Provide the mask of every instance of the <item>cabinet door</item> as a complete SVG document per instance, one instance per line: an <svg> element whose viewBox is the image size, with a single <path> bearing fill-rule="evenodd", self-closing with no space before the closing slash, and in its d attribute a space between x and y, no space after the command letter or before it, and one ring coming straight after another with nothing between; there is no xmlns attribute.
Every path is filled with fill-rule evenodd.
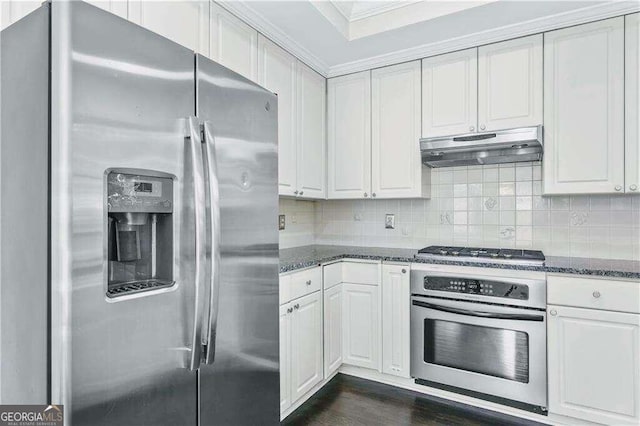
<svg viewBox="0 0 640 426"><path fill-rule="evenodd" d="M21 1L13 0L4 0L0 2L0 29L3 29L30 13L42 5L42 1L19 0Z"/></svg>
<svg viewBox="0 0 640 426"><path fill-rule="evenodd" d="M402 198L422 196L422 176L423 170L419 145L421 120L421 75L420 60L372 70L372 196L378 198Z"/></svg>
<svg viewBox="0 0 640 426"><path fill-rule="evenodd" d="M290 302L293 307L291 327L291 399L293 403L310 390L323 379L323 366L322 301L321 290Z"/></svg>
<svg viewBox="0 0 640 426"><path fill-rule="evenodd" d="M209 30L209 1L201 0L173 1L162 2L158 1L130 0L128 17L131 21L144 27L186 47L204 55L209 55L209 42L208 38Z"/></svg>
<svg viewBox="0 0 640 426"><path fill-rule="evenodd" d="M296 160L297 156L296 147L296 65L297 61L294 57L264 37L260 35L258 39L258 83L278 95L278 167L279 189L280 195L295 195L293 191L297 191L296 170Z"/></svg>
<svg viewBox="0 0 640 426"><path fill-rule="evenodd" d="M625 16L625 187L625 191L635 193L640 191L640 73L640 13Z"/></svg>
<svg viewBox="0 0 640 426"><path fill-rule="evenodd" d="M382 372L406 378L410 377L410 295L409 266L391 265L383 265L382 288Z"/></svg>
<svg viewBox="0 0 640 426"><path fill-rule="evenodd" d="M378 370L380 366L380 334L379 321L380 317L379 308L378 286L357 284L343 283L343 363Z"/></svg>
<svg viewBox="0 0 640 426"><path fill-rule="evenodd" d="M544 33L544 132L545 152L543 158L544 194L591 193L612 193L624 191L624 53L624 18L620 17Z"/></svg>
<svg viewBox="0 0 640 426"><path fill-rule="evenodd" d="M125 19L127 19L128 15L128 4L127 0L84 0L97 7L101 8Z"/></svg>
<svg viewBox="0 0 640 426"><path fill-rule="evenodd" d="M342 284L338 284L329 289L324 292L324 365L325 379L339 368L342 362Z"/></svg>
<svg viewBox="0 0 640 426"><path fill-rule="evenodd" d="M465 50L429 58L422 60L422 100L423 104L422 119L422 137L430 137L452 135L477 131L477 48Z"/></svg>
<svg viewBox="0 0 640 426"><path fill-rule="evenodd" d="M370 70L328 80L328 198L333 199L361 198L368 197L371 192L371 102Z"/></svg>
<svg viewBox="0 0 640 426"><path fill-rule="evenodd" d="M305 198L320 199L326 198L326 110L326 79L302 63L298 61L298 73L297 96L298 100L297 173L299 195Z"/></svg>
<svg viewBox="0 0 640 426"><path fill-rule="evenodd" d="M257 81L257 54L258 50L257 46L258 32L214 2L210 2L210 57L214 60L253 81Z"/></svg>
<svg viewBox="0 0 640 426"><path fill-rule="evenodd" d="M291 381L290 377L291 365L291 361L290 357L291 351L291 314L287 311L291 308L291 304L280 305L279 312L279 344L280 348L279 352L280 360L280 410L281 414L290 407L292 402L291 397Z"/></svg>
<svg viewBox="0 0 640 426"><path fill-rule="evenodd" d="M478 51L478 125L480 131L488 131L539 125L543 122L543 37L541 33L531 36L488 45L480 47Z"/></svg>
<svg viewBox="0 0 640 426"><path fill-rule="evenodd" d="M548 324L549 412L604 424L640 424L640 315L556 306L549 306Z"/></svg>

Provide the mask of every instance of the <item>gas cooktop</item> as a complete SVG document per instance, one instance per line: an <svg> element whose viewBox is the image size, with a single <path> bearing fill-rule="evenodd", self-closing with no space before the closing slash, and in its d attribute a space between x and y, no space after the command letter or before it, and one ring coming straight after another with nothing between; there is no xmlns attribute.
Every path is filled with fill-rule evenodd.
<svg viewBox="0 0 640 426"><path fill-rule="evenodd" d="M415 256L419 258L453 260L495 263L503 263L525 265L544 265L545 257L542 251L532 250L510 249L477 248L469 247L440 246L429 246L418 251Z"/></svg>

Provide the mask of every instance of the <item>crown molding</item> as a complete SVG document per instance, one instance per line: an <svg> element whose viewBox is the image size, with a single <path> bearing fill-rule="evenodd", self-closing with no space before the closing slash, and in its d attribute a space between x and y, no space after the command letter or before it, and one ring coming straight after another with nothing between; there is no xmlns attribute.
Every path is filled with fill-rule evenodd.
<svg viewBox="0 0 640 426"><path fill-rule="evenodd" d="M328 78L419 59L483 45L571 26L636 12L640 11L640 4L635 1L615 1L535 19L471 34L460 37L414 47L342 64L331 66L326 74Z"/></svg>
<svg viewBox="0 0 640 426"><path fill-rule="evenodd" d="M326 77L329 71L329 65L271 23L243 1L216 1L216 3L255 29L262 34L323 76Z"/></svg>

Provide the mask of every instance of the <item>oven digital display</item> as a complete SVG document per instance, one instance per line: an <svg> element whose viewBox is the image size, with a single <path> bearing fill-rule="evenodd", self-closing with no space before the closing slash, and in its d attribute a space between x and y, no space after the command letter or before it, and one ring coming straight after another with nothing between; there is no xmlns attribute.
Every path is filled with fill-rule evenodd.
<svg viewBox="0 0 640 426"><path fill-rule="evenodd" d="M479 279L459 278L432 276L425 276L423 285L425 290L431 290L458 293L471 294L495 297L523 300L528 300L529 296L529 289L527 285L521 284Z"/></svg>

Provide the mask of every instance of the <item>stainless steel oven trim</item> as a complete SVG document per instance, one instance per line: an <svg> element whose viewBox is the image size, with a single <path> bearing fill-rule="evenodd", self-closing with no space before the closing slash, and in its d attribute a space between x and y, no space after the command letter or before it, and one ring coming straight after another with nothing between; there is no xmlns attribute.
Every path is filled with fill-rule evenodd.
<svg viewBox="0 0 640 426"><path fill-rule="evenodd" d="M412 305L454 314L484 318L523 321L533 321L544 322L544 316L542 315L519 314L505 313L493 313L474 310L463 309L443 306L441 305L429 303L417 300L412 300Z"/></svg>
<svg viewBox="0 0 640 426"><path fill-rule="evenodd" d="M493 303L501 303L506 305L523 306L542 309L546 309L546 281L543 279L538 279L485 275L480 275L468 271L452 272L443 272L435 270L412 269L410 281L412 294L428 296L435 296L452 298L473 301L483 301ZM434 290L425 290L423 284L424 277L438 277L457 278L484 279L494 281L517 284L523 284L529 286L529 299L525 300L503 298L492 296L450 292Z"/></svg>
<svg viewBox="0 0 640 426"><path fill-rule="evenodd" d="M546 312L540 311L543 321L525 321L474 317L441 311L421 306L414 305L413 301L428 301L434 299L423 296L412 296L410 333L411 337L411 377L422 379L522 402L543 407L547 407ZM522 383L479 373L443 366L425 363L423 358L424 348L423 321L427 318L504 329L523 331L529 335L529 383ZM461 301L436 299L439 306L467 310L475 310L477 304ZM490 305L483 305L482 309L490 313L518 314L524 312L521 308Z"/></svg>

